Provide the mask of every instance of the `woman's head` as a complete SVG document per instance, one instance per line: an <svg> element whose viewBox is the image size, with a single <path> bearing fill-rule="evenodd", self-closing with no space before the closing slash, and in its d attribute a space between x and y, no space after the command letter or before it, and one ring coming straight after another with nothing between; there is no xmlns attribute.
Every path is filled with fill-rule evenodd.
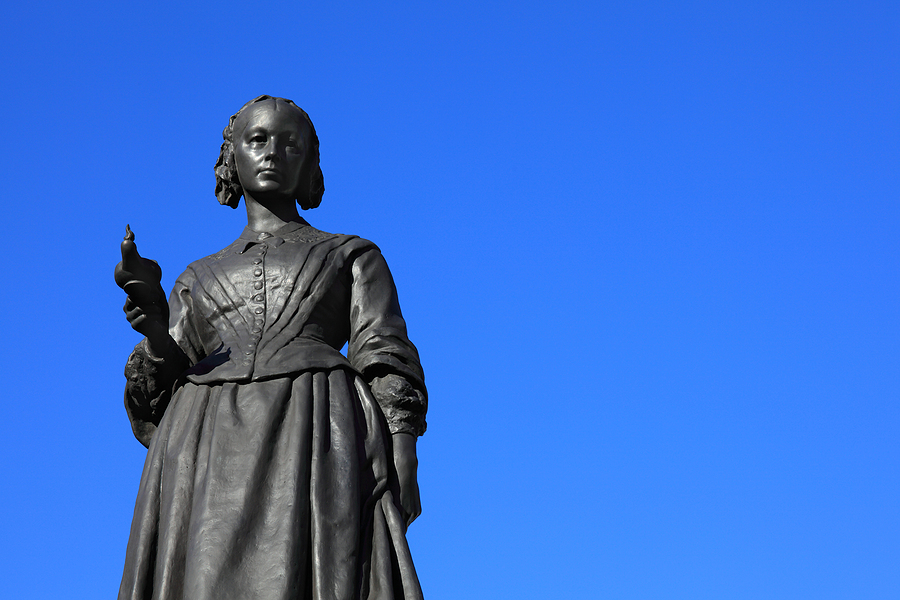
<svg viewBox="0 0 900 600"><path fill-rule="evenodd" d="M286 110L295 112L298 125L298 135L302 136L305 143L305 159L296 174L301 177L296 187L296 200L302 209L316 208L321 201L324 190L324 179L319 164L319 143L313 124L306 113L290 100L263 95L247 103L232 117L223 132L223 143L215 166L216 180L216 195L220 203L236 208L244 192L238 174L238 166L235 156L235 144L239 143L249 122L264 108L260 103L268 105L275 110Z"/></svg>

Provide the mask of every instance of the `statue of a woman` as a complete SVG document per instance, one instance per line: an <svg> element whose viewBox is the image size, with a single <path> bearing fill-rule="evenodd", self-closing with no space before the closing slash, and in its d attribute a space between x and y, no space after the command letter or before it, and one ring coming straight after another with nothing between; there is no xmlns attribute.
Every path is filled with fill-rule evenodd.
<svg viewBox="0 0 900 600"><path fill-rule="evenodd" d="M377 246L361 238L318 231L301 218L296 207L316 208L324 190L316 133L306 113L289 100L262 96L246 104L229 122L216 168L218 201L235 208L243 195L249 222L240 237L222 250L187 266L166 303L155 262L139 257L132 236L126 237L115 279L129 295L124 309L133 328L145 336L127 361L125 404L136 437L148 447L129 540L119 600L287 600L414 599L422 596L405 537L406 527L420 512L416 474L416 437L425 431L426 392L417 351L408 338L392 277ZM339 351L348 342L347 356Z"/></svg>

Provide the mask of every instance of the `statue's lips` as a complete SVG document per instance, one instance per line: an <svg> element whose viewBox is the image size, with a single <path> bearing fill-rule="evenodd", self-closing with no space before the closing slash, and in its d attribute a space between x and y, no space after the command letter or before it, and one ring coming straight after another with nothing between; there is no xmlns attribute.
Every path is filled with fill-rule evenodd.
<svg viewBox="0 0 900 600"><path fill-rule="evenodd" d="M259 174L279 175L279 177L281 173L280 170L272 168L266 168L259 170Z"/></svg>

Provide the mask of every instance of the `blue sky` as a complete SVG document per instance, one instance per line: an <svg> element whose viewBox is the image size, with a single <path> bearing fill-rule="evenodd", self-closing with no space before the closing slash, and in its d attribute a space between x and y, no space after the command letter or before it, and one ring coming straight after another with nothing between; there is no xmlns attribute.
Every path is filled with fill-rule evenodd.
<svg viewBox="0 0 900 600"><path fill-rule="evenodd" d="M420 350L430 391L429 431L419 444L423 516L410 528L409 541L428 600L468 598L739 599L900 598L900 284L900 5L890 2L290 3L34 3L7 7L0 28L6 142L0 148L6 199L8 271L0 301L2 396L7 416L0 423L0 509L4 518L0 577L7 598L110 598L116 593L144 450L133 438L122 407L123 363L138 338L125 321L112 273L126 222L132 224L142 253L161 262L167 287L190 261L218 250L240 234L246 215L215 203L213 169L226 120L246 101L262 93L289 97L307 110L317 127L327 190L321 207L303 215L320 229L361 235L378 243L392 268L411 335Z"/></svg>

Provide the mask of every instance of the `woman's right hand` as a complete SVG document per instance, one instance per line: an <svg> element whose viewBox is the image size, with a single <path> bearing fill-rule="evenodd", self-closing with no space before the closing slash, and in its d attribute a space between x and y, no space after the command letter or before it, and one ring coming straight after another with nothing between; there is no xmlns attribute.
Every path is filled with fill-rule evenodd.
<svg viewBox="0 0 900 600"><path fill-rule="evenodd" d="M153 304L145 306L139 306L129 295L123 308L127 319L132 328L146 337L150 346L150 350L157 356L161 356L168 344L169 336L166 318L157 304Z"/></svg>
<svg viewBox="0 0 900 600"><path fill-rule="evenodd" d="M151 351L164 351L168 345L169 337L167 326L168 310L164 292L160 286L161 276L161 269L155 261L140 256L130 227L126 224L126 234L121 246L122 261L116 265L114 274L116 283L128 294L124 309L127 319L133 328L146 337L151 346ZM158 356L162 355L158 352L154 352Z"/></svg>

